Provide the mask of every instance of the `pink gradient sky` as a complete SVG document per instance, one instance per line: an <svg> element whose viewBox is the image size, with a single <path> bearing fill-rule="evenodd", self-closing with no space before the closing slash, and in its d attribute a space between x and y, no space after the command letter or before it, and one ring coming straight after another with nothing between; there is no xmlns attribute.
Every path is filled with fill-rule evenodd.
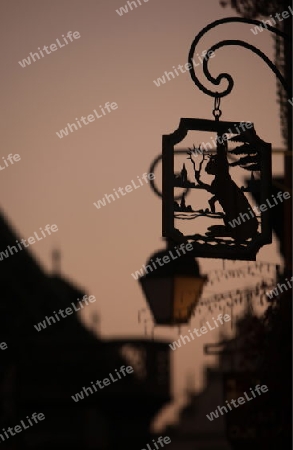
<svg viewBox="0 0 293 450"><path fill-rule="evenodd" d="M96 296L97 302L85 311L84 320L90 325L92 311L97 307L102 319L100 329L103 337L144 335L144 329L137 319L137 311L146 306L138 283L131 277L131 273L139 269L151 253L163 247L161 239L161 201L146 185L98 211L92 203L147 171L151 162L161 151L161 136L175 131L181 117L199 117L212 119L213 99L206 96L194 86L187 72L158 89L152 81L174 66L186 63L190 45L195 35L208 23L226 16L236 16L233 10L221 8L216 0L152 0L121 17L114 10L126 4L125 0L70 0L43 2L35 0L2 2L1 11L2 33L1 98L2 148L0 156L19 153L22 161L0 172L1 208L17 231L25 238L47 224L57 224L59 232L29 248L48 272L52 269L51 252L56 245L62 252L62 273ZM248 120L254 122L258 134L276 148L282 147L275 77L257 56L241 48L220 49L209 64L214 76L225 70L234 77L235 85L231 95L222 100L223 120ZM194 374L194 386L200 388L203 364L213 360L202 356L202 343L217 340L217 334L209 333L204 341L188 345L174 355L174 392L178 397L182 394L188 373ZM209 33L199 48L201 52L221 39L242 39L256 45L273 60L273 40L267 31L254 36L247 25L224 25ZM119 104L117 110L62 139L57 138L56 132L83 115L87 115L107 101ZM17 63L40 47L51 44L69 31L79 31L81 38L25 68ZM259 252L258 259L279 262L276 241ZM221 261L200 259L202 272L222 267ZM175 339L178 331L157 329L156 336ZM274 174L282 173L282 158L274 155L273 164ZM199 318L194 317L191 326L197 326Z"/></svg>

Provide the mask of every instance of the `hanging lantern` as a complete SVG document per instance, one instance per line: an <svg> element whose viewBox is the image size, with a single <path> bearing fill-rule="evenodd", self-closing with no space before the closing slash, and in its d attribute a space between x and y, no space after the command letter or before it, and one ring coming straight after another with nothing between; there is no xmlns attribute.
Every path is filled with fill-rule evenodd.
<svg viewBox="0 0 293 450"><path fill-rule="evenodd" d="M188 323L200 298L204 284L207 282L207 277L200 275L199 267L194 258L189 255L184 255L178 256L178 249L174 248L169 250L160 251L151 256L145 268L148 273L139 279L139 281L151 311L153 315L154 321L157 325L164 325L168 326L184 324ZM158 260L167 261L167 257L169 261L159 266Z"/></svg>

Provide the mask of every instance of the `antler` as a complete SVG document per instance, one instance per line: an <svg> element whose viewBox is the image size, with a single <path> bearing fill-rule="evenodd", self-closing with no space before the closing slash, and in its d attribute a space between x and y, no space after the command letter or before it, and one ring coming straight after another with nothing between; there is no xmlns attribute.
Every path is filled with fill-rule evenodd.
<svg viewBox="0 0 293 450"><path fill-rule="evenodd" d="M190 156L186 159L190 159L193 165L194 172L195 178L198 183L199 184L203 184L201 180L200 179L200 175L202 168L203 163L205 159L205 155L204 151L201 150L201 143L198 148L200 150L200 154L202 154L202 159L199 165L199 169L197 171L196 168L195 163L193 159L192 158L192 153L193 155L195 148L196 150L194 143L193 145L193 149L189 148L188 147L189 151L187 152L189 155Z"/></svg>
<svg viewBox="0 0 293 450"><path fill-rule="evenodd" d="M194 171L196 175L197 170L196 172L196 168L194 160L192 158L192 154L193 154L195 149L195 145L193 143L193 149L189 148L188 147L189 151L187 152L189 155L190 156L186 159L190 159L193 165ZM195 177L197 180L196 176L195 174Z"/></svg>
<svg viewBox="0 0 293 450"><path fill-rule="evenodd" d="M199 165L199 172L201 172L202 166L205 159L205 154L203 150L202 153L202 157L203 155L202 160ZM201 150L201 145L200 143L199 149Z"/></svg>
<svg viewBox="0 0 293 450"><path fill-rule="evenodd" d="M202 154L205 152L203 151L202 151L200 147L201 145L201 143L197 149L193 143L193 149L189 148L189 152L188 152L190 156L188 159L191 159L191 155L194 154L196 155L194 156L199 156L197 155Z"/></svg>

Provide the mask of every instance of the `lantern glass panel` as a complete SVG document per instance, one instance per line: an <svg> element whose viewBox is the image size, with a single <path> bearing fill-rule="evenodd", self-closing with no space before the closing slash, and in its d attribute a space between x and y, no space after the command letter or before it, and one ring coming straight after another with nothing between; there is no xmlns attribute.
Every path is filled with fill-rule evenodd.
<svg viewBox="0 0 293 450"><path fill-rule="evenodd" d="M146 277L141 278L140 282L148 303L154 317L156 324L169 324L172 319L173 307L173 299L174 291L173 293L174 282L172 278L168 277L150 277L146 276Z"/></svg>
<svg viewBox="0 0 293 450"><path fill-rule="evenodd" d="M174 280L174 322L186 323L188 322L195 307L201 295L203 287L205 283L206 279L203 277L188 277L176 276Z"/></svg>

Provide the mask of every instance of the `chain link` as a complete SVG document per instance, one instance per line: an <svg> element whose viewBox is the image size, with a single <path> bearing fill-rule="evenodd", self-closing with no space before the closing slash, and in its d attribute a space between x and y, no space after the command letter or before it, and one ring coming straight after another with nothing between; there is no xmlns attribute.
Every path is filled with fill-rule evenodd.
<svg viewBox="0 0 293 450"><path fill-rule="evenodd" d="M214 99L214 108L212 112L213 115L216 121L218 121L220 118L222 114L222 111L220 109L220 104L221 100L220 97L216 96Z"/></svg>

